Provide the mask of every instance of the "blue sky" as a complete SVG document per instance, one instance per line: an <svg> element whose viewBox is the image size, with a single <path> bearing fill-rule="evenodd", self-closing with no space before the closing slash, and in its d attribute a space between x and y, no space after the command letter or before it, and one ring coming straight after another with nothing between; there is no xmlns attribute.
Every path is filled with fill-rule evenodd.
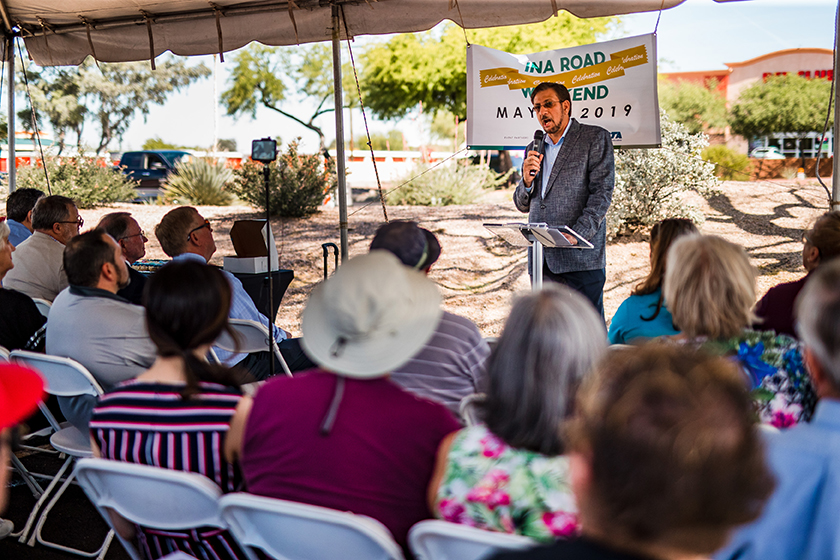
<svg viewBox="0 0 840 560"><path fill-rule="evenodd" d="M750 0L738 2L718 3L708 0L689 0L680 6L662 12L657 33L658 57L660 61L660 71L686 71L724 68L726 62L738 62L781 49L804 47L833 48L836 3L829 0ZM208 79L171 98L164 107L154 107L146 122L140 117L133 122L126 135L122 149L138 149L147 138L158 136L166 141L188 145L211 145L213 140L214 102L213 81ZM235 138L241 151L249 151L251 139L279 135L284 142L301 135L303 150L314 151L317 147L317 136L286 118L261 109L255 121L246 116L237 120L224 116L224 110L219 108L218 132L219 138ZM624 15L619 29L607 38L616 38L654 32L658 13ZM399 122L374 123L372 129L383 131L397 128L403 131L413 143L421 143L424 132L416 118ZM226 73L232 63L218 64L217 88L219 93L225 89ZM329 137L334 135L334 116L327 114L319 123ZM353 115L354 135L362 134L361 114ZM213 66L212 57L196 57ZM296 105L292 103L287 106L294 111ZM353 48L361 48L358 40Z"/></svg>

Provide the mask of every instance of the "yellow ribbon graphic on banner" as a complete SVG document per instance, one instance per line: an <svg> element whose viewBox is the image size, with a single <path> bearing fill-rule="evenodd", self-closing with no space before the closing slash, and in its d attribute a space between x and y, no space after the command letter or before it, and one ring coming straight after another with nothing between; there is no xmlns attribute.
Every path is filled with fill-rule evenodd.
<svg viewBox="0 0 840 560"><path fill-rule="evenodd" d="M610 54L610 60L597 64L558 74L537 76L521 73L518 69L504 67L485 70L480 70L480 87L488 87L506 85L511 90L537 87L540 83L549 81L563 84L569 89L583 86L623 76L625 69L645 64L649 61L645 44L625 50Z"/></svg>

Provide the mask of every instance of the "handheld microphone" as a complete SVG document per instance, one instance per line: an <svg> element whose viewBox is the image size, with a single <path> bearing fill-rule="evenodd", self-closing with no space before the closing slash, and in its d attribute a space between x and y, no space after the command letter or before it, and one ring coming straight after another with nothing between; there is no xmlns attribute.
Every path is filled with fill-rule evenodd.
<svg viewBox="0 0 840 560"><path fill-rule="evenodd" d="M538 151L541 155L543 151L544 139L544 130L537 129L534 134L533 151ZM530 176L532 177L536 176L537 172L536 170L530 170Z"/></svg>

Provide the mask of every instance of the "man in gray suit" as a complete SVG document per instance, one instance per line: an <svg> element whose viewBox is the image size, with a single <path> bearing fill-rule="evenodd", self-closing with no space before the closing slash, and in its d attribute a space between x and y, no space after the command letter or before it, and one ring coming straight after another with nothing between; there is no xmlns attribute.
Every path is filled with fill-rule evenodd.
<svg viewBox="0 0 840 560"><path fill-rule="evenodd" d="M553 226L568 226L595 246L593 250L561 248L544 248L543 278L566 284L586 296L603 315L603 288L605 281L606 214L610 204L614 185L614 161L613 148L609 132L601 127L584 125L571 118L571 98L565 86L551 82L543 82L535 88L531 96L535 115L545 132L544 154L534 150L533 142L528 146L521 179L514 193L514 203L521 212L529 212L529 223L543 222ZM571 244L576 245L577 239L564 233Z"/></svg>

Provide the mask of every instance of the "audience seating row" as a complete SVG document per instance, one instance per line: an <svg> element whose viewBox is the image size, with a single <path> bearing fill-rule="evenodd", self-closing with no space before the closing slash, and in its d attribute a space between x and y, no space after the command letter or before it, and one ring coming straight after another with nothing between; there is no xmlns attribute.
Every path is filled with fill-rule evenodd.
<svg viewBox="0 0 840 560"><path fill-rule="evenodd" d="M223 495L209 479L197 474L102 459L82 459L77 463L76 474L79 483L105 520L114 527L109 510L114 511L130 522L155 529L172 531L197 526L227 528L242 546L256 548L278 560L331 560L335 558L366 560L403 560L403 552L383 525L372 518L310 505L240 493ZM535 544L526 537L491 532L437 520L427 520L414 525L408 537L412 553L420 560L477 560L497 550L525 549ZM141 556L132 543L118 536L133 560L140 560Z"/></svg>

